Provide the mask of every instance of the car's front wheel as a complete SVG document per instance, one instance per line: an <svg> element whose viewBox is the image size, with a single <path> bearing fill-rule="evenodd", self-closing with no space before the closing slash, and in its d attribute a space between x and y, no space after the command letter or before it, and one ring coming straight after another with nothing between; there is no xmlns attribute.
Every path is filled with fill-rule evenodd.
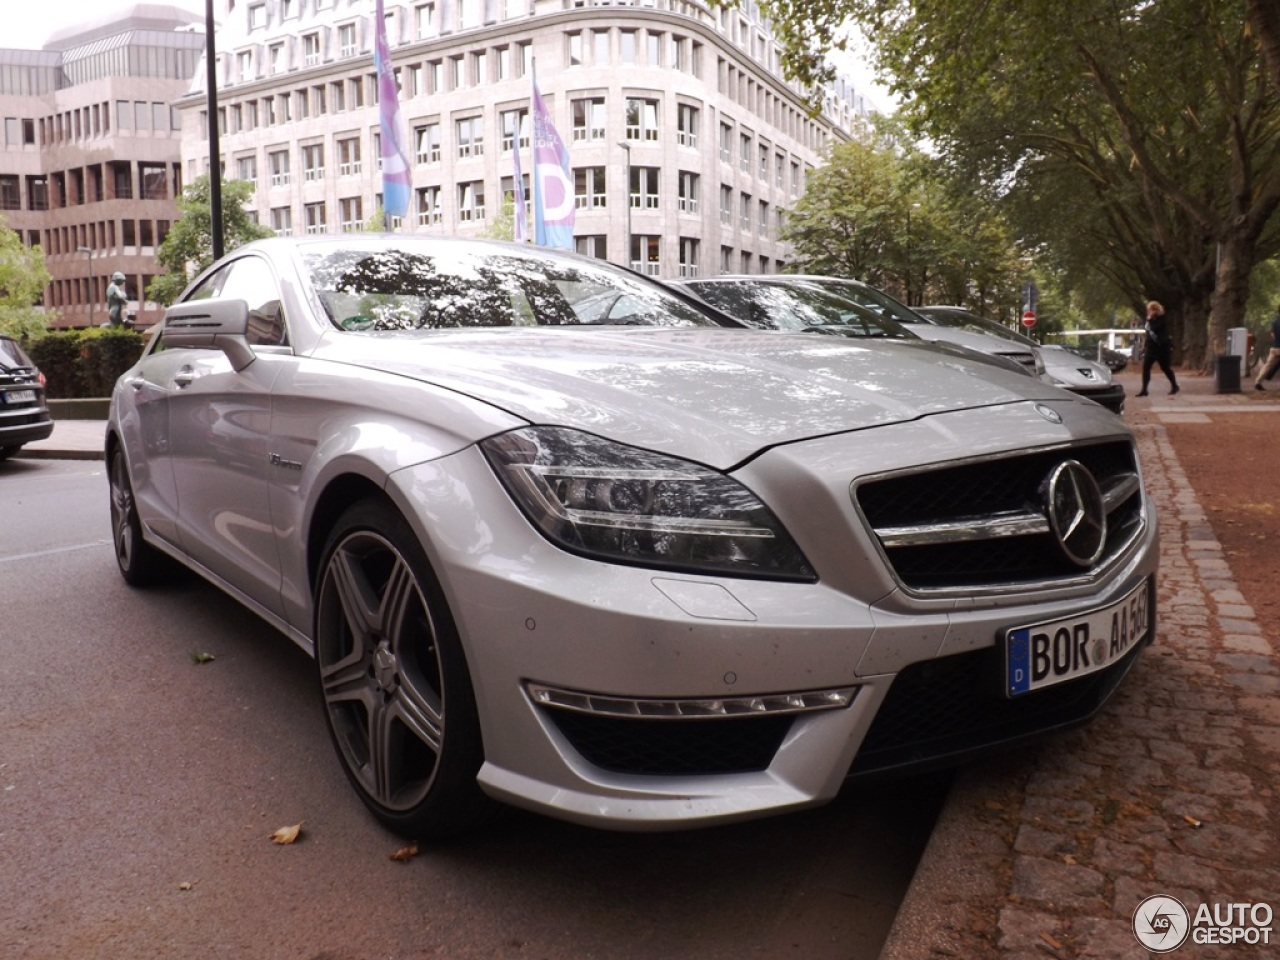
<svg viewBox="0 0 1280 960"><path fill-rule="evenodd" d="M456 834L474 825L492 806L475 782L483 757L477 713L467 666L449 610L422 547L403 518L383 501L363 501L346 510L328 537L318 574L314 620L315 654L328 727L346 774L367 806L389 829L418 840Z"/></svg>

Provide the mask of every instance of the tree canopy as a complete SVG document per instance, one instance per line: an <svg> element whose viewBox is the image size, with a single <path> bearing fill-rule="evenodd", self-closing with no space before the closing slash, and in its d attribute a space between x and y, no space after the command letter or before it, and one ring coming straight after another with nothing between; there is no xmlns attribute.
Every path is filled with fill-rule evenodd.
<svg viewBox="0 0 1280 960"><path fill-rule="evenodd" d="M172 303L195 275L213 262L213 242L209 175L203 175L187 186L178 202L179 215L156 254L157 263L167 271L156 277L147 289L147 298L163 305ZM223 181L221 188L224 250L228 252L245 243L273 235L273 231L253 220L245 208L254 188L248 181Z"/></svg>
<svg viewBox="0 0 1280 960"><path fill-rule="evenodd" d="M51 278L45 265L43 252L39 246L25 247L19 233L8 227L6 218L0 215L0 331L16 338L37 336L45 332L47 314L36 306L41 303L43 292Z"/></svg>
<svg viewBox="0 0 1280 960"><path fill-rule="evenodd" d="M1106 0L823 0L800 7L761 0L761 11L773 20L797 21L779 34L785 44L805 30L822 32L851 17L874 42L880 74L903 100L901 112L915 136L926 139L954 180L998 201L1025 246L1038 257L1052 257L1054 272L1071 283L1099 287L1135 309L1148 296L1162 300L1177 323L1185 360L1196 365L1221 346L1225 329L1242 323L1253 266L1280 252L1280 53L1280 16L1271 0ZM803 71L810 60L797 55L793 66Z"/></svg>

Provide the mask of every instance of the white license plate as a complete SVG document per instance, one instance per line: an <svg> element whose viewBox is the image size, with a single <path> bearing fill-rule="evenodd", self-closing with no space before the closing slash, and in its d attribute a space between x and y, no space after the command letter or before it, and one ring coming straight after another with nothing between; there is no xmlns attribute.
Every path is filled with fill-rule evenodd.
<svg viewBox="0 0 1280 960"><path fill-rule="evenodd" d="M1151 622L1148 583L1146 579L1119 601L1100 609L1076 616L1008 630L1006 634L1006 696L1013 697L1041 689L1104 669L1121 658L1147 636Z"/></svg>
<svg viewBox="0 0 1280 960"><path fill-rule="evenodd" d="M36 394L34 390L17 390L3 392L4 401L9 404L29 403L34 402L36 398Z"/></svg>

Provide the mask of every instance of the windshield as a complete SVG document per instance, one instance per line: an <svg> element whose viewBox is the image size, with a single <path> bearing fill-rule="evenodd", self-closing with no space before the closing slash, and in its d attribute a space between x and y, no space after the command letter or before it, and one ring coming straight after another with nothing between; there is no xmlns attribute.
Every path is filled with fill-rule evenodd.
<svg viewBox="0 0 1280 960"><path fill-rule="evenodd" d="M656 284L600 263L480 244L468 246L413 244L380 246L336 243L309 245L303 252L304 266L332 324L348 332L483 327L617 325L680 327L719 325L711 315L683 302Z"/></svg>
<svg viewBox="0 0 1280 960"><path fill-rule="evenodd" d="M942 307L926 307L918 310L927 320L945 326L1000 337L1023 345L1032 346L1036 345L1034 341L995 321L961 310Z"/></svg>
<svg viewBox="0 0 1280 960"><path fill-rule="evenodd" d="M916 324L930 322L917 313L892 297L874 288L859 282L831 278L805 277L802 282L842 296L882 317L889 318L901 324Z"/></svg>
<svg viewBox="0 0 1280 960"><path fill-rule="evenodd" d="M727 281L690 281L687 286L706 301L752 326L777 330L826 332L858 337L904 339L916 339L915 335L893 320L870 311L838 293L802 283L741 280Z"/></svg>

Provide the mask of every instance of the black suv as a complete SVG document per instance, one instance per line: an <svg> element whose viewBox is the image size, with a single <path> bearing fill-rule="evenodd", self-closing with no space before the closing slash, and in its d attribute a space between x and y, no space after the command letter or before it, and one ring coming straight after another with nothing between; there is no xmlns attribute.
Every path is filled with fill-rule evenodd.
<svg viewBox="0 0 1280 960"><path fill-rule="evenodd" d="M45 401L44 378L17 341L7 336L0 335L0 460L11 457L23 444L47 438L53 432L53 422Z"/></svg>

